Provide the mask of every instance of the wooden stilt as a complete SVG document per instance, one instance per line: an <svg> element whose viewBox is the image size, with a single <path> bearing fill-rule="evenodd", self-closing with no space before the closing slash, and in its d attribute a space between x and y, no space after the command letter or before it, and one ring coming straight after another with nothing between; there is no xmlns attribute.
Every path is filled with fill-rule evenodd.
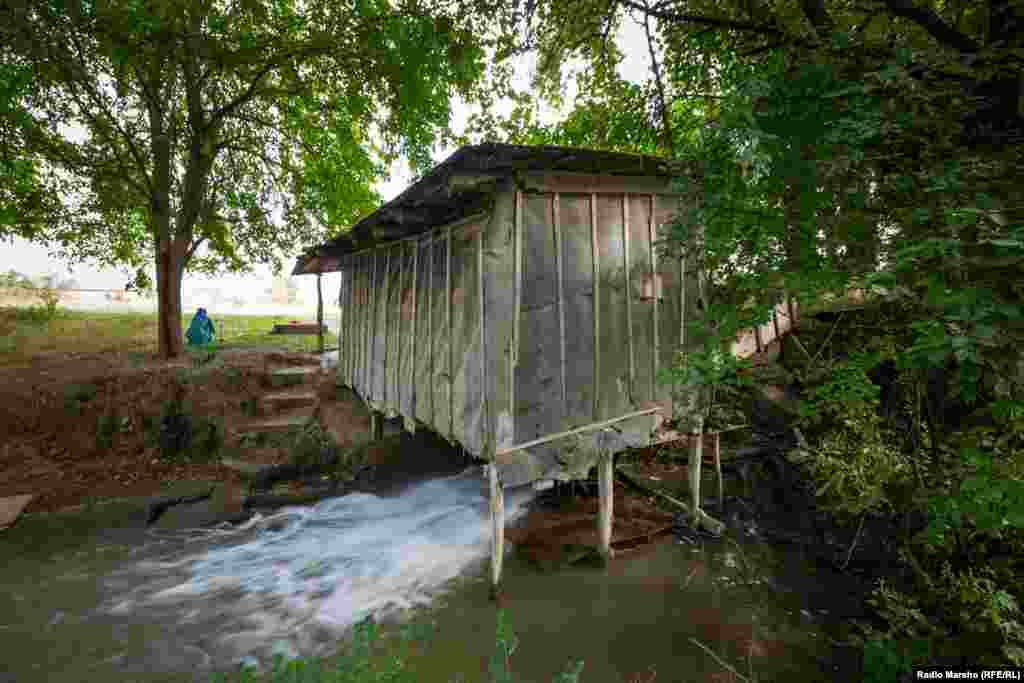
<svg viewBox="0 0 1024 683"><path fill-rule="evenodd" d="M490 507L492 531L492 549L491 566L492 570L491 599L499 600L501 574L504 551L504 495L497 466L492 462L487 467L488 471L490 490Z"/></svg>
<svg viewBox="0 0 1024 683"><path fill-rule="evenodd" d="M601 455L597 463L598 473L599 503L598 524L599 554L606 565L613 557L613 550L611 546L613 515L613 484L614 470L612 453L606 452Z"/></svg>
<svg viewBox="0 0 1024 683"><path fill-rule="evenodd" d="M371 433L373 440L378 440L383 439L383 415L380 411L372 410L371 413Z"/></svg>

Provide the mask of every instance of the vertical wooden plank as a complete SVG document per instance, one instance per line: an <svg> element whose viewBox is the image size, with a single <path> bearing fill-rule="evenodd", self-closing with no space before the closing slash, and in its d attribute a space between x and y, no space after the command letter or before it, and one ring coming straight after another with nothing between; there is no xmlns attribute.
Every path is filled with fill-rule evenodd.
<svg viewBox="0 0 1024 683"><path fill-rule="evenodd" d="M680 332L679 343L681 350L685 351L686 302L686 258L685 253L679 257L679 280L681 293L680 302Z"/></svg>
<svg viewBox="0 0 1024 683"><path fill-rule="evenodd" d="M515 408L516 369L518 362L520 330L521 304L522 251L523 195L522 191L515 190L513 252L513 327L509 357L509 410L512 416L511 437L513 443L516 438L516 426L517 418Z"/></svg>
<svg viewBox="0 0 1024 683"><path fill-rule="evenodd" d="M418 394L415 390L417 375L417 354L415 340L417 329L417 304L418 264L421 239L417 239L412 242L413 255L412 274L412 318L405 346L411 362L411 382L409 390L411 396L409 418L415 418L415 400Z"/></svg>
<svg viewBox="0 0 1024 683"><path fill-rule="evenodd" d="M434 356L436 347L433 322L434 318L432 303L434 299L433 293L434 289L433 277L434 273L434 246L435 238L432 232L427 240L429 257L428 283L426 295L426 312L428 323L429 365L429 372L427 386L430 398L430 425L436 428L435 393L432 387L435 375L435 363Z"/></svg>
<svg viewBox="0 0 1024 683"><path fill-rule="evenodd" d="M568 414L567 395L566 346L565 313L563 247L563 239L560 220L560 193L554 193L553 199L552 222L554 232L556 275L557 282L556 293L556 302L558 319L560 378L562 407L563 415Z"/></svg>
<svg viewBox="0 0 1024 683"><path fill-rule="evenodd" d="M589 194L561 194L559 202L563 288L566 371L566 408L563 426L567 428L593 423L593 409L596 386L592 374L594 370L593 327L593 293L594 287L591 243L590 198Z"/></svg>
<svg viewBox="0 0 1024 683"><path fill-rule="evenodd" d="M552 217L553 196L547 193L525 193L523 205L522 259L520 313L520 337L517 357L516 392L517 402L515 407L517 439L526 440L561 431L565 405L560 379L561 374L559 324L557 305L557 272Z"/></svg>
<svg viewBox="0 0 1024 683"><path fill-rule="evenodd" d="M348 385L348 378L347 365L348 361L347 344L349 337L349 332L346 325L348 319L346 318L347 310L346 304L348 292L348 280L349 271L346 267L341 272L341 279L339 289L339 301L340 313L338 337L338 347L339 361L338 370L343 380L343 384Z"/></svg>
<svg viewBox="0 0 1024 683"><path fill-rule="evenodd" d="M628 391L630 403L635 405L636 401L635 386L635 360L633 330L632 301L630 270L630 236L629 213L629 194L622 194L622 224L623 260L626 288L625 292L626 328L628 363Z"/></svg>
<svg viewBox="0 0 1024 683"><path fill-rule="evenodd" d="M316 275L317 301L317 318L318 352L321 357L324 353L323 315L322 275L319 271Z"/></svg>
<svg viewBox="0 0 1024 683"><path fill-rule="evenodd" d="M594 360L593 376L592 380L595 386L593 412L592 419L597 422L600 418L600 392L597 388L597 384L601 375L601 367L600 360L601 354L600 333L600 282L599 278L600 270L598 252L597 210L597 194L592 192L590 203L591 235L591 242L593 273L593 338Z"/></svg>
<svg viewBox="0 0 1024 683"><path fill-rule="evenodd" d="M484 446L482 453L493 461L493 436L494 432L491 423L488 402L488 392L485 331L484 268L483 246L484 240L484 234L488 227L488 223L481 227L477 239L477 271L479 328L480 356L481 401L483 432L480 437Z"/></svg>
<svg viewBox="0 0 1024 683"><path fill-rule="evenodd" d="M366 266L365 257L359 256L355 258L353 275L355 280L355 287L353 292L354 302L354 310L355 334L352 345L353 355L353 369L352 374L354 385L362 397L361 380L360 374L363 366L362 360L363 332L363 319L365 307L363 300L363 294L364 270Z"/></svg>
<svg viewBox="0 0 1024 683"><path fill-rule="evenodd" d="M398 317L397 324L398 330L397 351L395 361L395 395L395 403L397 411L401 414L402 410L403 382L403 356L407 354L407 348L403 344L405 328L405 317L403 313L406 281L407 242L402 242L398 248L400 267L398 279L397 313Z"/></svg>
<svg viewBox="0 0 1024 683"><path fill-rule="evenodd" d="M389 367L388 358L389 349L394 343L389 332L389 307L391 292L391 284L390 280L391 270L391 249L383 248L384 258L384 273L382 290L383 340L383 351L379 360L376 364L380 366L380 372L382 379L381 385L382 389L379 399L383 405L386 405L388 397L388 371Z"/></svg>
<svg viewBox="0 0 1024 683"><path fill-rule="evenodd" d="M629 342L628 335L627 303L629 299L629 283L626 279L623 263L622 195L610 194L599 194L596 201L597 242L599 269L598 279L600 290L598 309L600 346L598 352L600 359L600 373L594 378L600 397L600 412L597 419L602 421L631 411Z"/></svg>
<svg viewBox="0 0 1024 683"><path fill-rule="evenodd" d="M446 327L448 331L448 385L449 434L451 439L455 440L454 419L454 350L455 332L453 328L452 303L452 255L453 241L452 228L448 227L446 231L446 296L445 300L446 312Z"/></svg>
<svg viewBox="0 0 1024 683"><path fill-rule="evenodd" d="M497 599L500 591L500 584L504 551L504 506L503 489L497 465L492 463L487 466L489 481L489 496L492 532L491 573L491 599Z"/></svg>
<svg viewBox="0 0 1024 683"><path fill-rule="evenodd" d="M654 296L652 321L653 333L652 374L651 400L655 400L657 396L657 379L659 368L660 345L659 314L659 306L661 297L660 284L658 280L657 261L655 212L656 208L656 195L652 194L650 198L649 234L650 254L650 274Z"/></svg>
<svg viewBox="0 0 1024 683"><path fill-rule="evenodd" d="M433 331L434 341L434 374L432 380L432 390L435 394L435 414L433 428L438 434L448 435L449 424L448 377L448 327L446 318L448 293L446 252L447 248L446 231L443 229L438 231L432 249L434 253L434 283L432 291L432 315L434 319Z"/></svg>
<svg viewBox="0 0 1024 683"><path fill-rule="evenodd" d="M373 385L375 373L375 346L374 342L376 322L376 307L378 298L376 284L377 264L379 256L378 250L374 249L371 253L372 264L371 271L371 278L368 284L368 293L370 302L367 323L367 340L368 348L366 366L367 378L366 399L376 400L373 390Z"/></svg>

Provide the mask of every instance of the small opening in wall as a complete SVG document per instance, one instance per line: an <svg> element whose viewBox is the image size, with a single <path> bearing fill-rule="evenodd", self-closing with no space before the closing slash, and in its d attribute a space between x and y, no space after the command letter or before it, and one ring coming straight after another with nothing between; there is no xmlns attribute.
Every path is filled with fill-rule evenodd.
<svg viewBox="0 0 1024 683"><path fill-rule="evenodd" d="M647 301L654 300L656 296L658 300L663 300L663 282L661 273L649 274L644 275L641 285L641 300Z"/></svg>

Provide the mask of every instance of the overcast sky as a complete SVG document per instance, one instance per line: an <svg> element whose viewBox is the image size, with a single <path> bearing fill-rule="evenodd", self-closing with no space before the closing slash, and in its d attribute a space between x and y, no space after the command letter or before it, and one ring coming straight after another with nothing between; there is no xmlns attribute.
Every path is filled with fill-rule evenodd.
<svg viewBox="0 0 1024 683"><path fill-rule="evenodd" d="M57 272L66 277L73 277L81 288L122 289L131 276L126 272L100 268L93 264L69 264L51 256L45 246L37 245L17 238L7 242L0 242L0 271L4 272L13 269L30 276L34 276ZM227 275L208 277L186 274L183 285L185 295L198 288L218 288L225 292L227 297L244 297L255 289L261 292L271 283L272 275L269 267L256 266L251 274L243 275ZM616 39L626 58L619 71L624 78L636 82L644 80L650 67L642 26L627 18ZM395 197L411 183L412 175L405 162L398 162L392 167L390 177L376 187L385 202ZM307 305L315 305L315 279L312 275L298 278L303 299ZM518 87L526 87L533 65L533 59L525 58L517 66ZM463 128L470 113L469 109L459 103L453 103L454 125L457 131ZM338 275L324 275L325 301L334 301ZM453 148L435 149L434 159L438 163L454 152ZM295 254L286 254L284 261L286 274L293 267ZM547 111L542 118L549 122L557 120L559 113ZM499 108L503 115L508 114L511 108L507 102Z"/></svg>

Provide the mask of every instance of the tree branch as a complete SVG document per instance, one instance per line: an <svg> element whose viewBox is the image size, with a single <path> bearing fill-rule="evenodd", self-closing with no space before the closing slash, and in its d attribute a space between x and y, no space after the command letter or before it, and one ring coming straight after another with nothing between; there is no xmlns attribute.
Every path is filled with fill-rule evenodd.
<svg viewBox="0 0 1024 683"><path fill-rule="evenodd" d="M625 6L664 21L675 23L689 23L727 29L743 31L764 35L782 35L781 31L774 27L767 26L721 18L709 17L691 14L683 14L660 9L658 5L649 8L633 0L618 0Z"/></svg>
<svg viewBox="0 0 1024 683"><path fill-rule="evenodd" d="M894 15L910 20L923 28L933 37L945 46L952 47L963 52L973 53L979 51L979 45L969 37L957 31L945 23L940 16L931 9L918 6L911 0L885 0L885 4Z"/></svg>

